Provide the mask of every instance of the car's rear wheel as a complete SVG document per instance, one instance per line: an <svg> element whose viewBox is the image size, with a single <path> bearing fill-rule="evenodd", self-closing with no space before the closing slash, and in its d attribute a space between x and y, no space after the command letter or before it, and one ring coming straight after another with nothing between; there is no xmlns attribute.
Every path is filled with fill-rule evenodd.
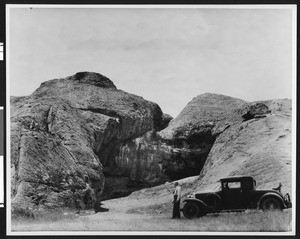
<svg viewBox="0 0 300 239"><path fill-rule="evenodd" d="M200 213L200 209L198 205L196 203L192 202L188 202L184 205L183 209L183 213L184 217L189 218L187 219L191 219L194 218L199 217Z"/></svg>
<svg viewBox="0 0 300 239"><path fill-rule="evenodd" d="M261 209L264 211L281 210L282 210L281 204L279 200L273 197L269 197L265 199L264 199L261 204Z"/></svg>

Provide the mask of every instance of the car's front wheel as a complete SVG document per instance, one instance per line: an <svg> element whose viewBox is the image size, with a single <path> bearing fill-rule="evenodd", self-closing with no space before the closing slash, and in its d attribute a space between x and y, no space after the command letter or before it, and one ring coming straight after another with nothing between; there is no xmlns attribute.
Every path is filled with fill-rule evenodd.
<svg viewBox="0 0 300 239"><path fill-rule="evenodd" d="M187 202L184 206L182 211L183 211L184 218L185 217L189 219L190 219L194 218L199 217L200 213L200 209L198 205L196 203L192 202Z"/></svg>
<svg viewBox="0 0 300 239"><path fill-rule="evenodd" d="M263 211L278 210L282 210L281 204L279 200L273 197L269 197L265 199L264 199L261 204L261 208Z"/></svg>

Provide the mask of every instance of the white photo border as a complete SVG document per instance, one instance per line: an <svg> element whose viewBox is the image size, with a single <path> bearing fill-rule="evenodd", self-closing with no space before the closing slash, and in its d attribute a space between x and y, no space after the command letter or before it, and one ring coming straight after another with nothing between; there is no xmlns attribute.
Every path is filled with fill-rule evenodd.
<svg viewBox="0 0 300 239"><path fill-rule="evenodd" d="M78 235L76 236L85 235L162 235L211 236L211 235L222 236L294 236L296 232L296 158L296 125L297 107L296 103L297 99L296 89L297 65L296 61L297 57L297 4L270 4L253 5L249 4L237 5L121 5L89 5L79 4L75 5L51 4L6 4L6 126L6 161L7 159L6 168L7 175L6 178L6 220L7 222L6 227L7 235L12 236L23 235L21 236L35 235ZM207 232L197 231L191 232L153 231L140 232L142 231L17 231L12 231L11 224L11 207L10 203L11 184L10 180L11 176L10 167L10 59L10 10L16 8L32 8L38 8L102 8L104 9L119 8L135 9L140 8L167 9L191 9L195 8L208 9L291 9L293 13L292 15L293 41L292 45L293 49L293 62L292 71L293 75L292 118L292 189L293 193L292 198L293 205L292 212L292 231L286 232Z"/></svg>

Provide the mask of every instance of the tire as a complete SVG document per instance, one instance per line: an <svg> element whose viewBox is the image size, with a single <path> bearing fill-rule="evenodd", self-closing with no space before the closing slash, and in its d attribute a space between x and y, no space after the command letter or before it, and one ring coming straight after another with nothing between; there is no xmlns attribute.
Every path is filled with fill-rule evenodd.
<svg viewBox="0 0 300 239"><path fill-rule="evenodd" d="M273 197L269 197L265 199L264 199L261 204L261 208L263 211L267 211L282 210L281 202L277 199Z"/></svg>
<svg viewBox="0 0 300 239"><path fill-rule="evenodd" d="M183 214L185 218L191 219L199 217L200 212L200 208L199 207L196 203L192 202L188 202L184 205L183 210Z"/></svg>

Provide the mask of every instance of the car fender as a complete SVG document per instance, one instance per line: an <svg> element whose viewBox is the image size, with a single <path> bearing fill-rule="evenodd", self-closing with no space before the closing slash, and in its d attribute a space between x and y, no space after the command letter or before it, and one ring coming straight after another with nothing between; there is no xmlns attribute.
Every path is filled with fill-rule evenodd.
<svg viewBox="0 0 300 239"><path fill-rule="evenodd" d="M285 207L285 205L282 196L281 198L278 194L271 192L267 192L269 193L266 193L262 196L261 197L258 202L257 205L258 208L260 208L260 205L263 200L268 197L273 197L278 199L283 207Z"/></svg>
<svg viewBox="0 0 300 239"><path fill-rule="evenodd" d="M194 202L198 204L201 204L204 208L206 210L210 210L210 207L205 203L201 200L194 198L188 198L183 201L184 202Z"/></svg>
<svg viewBox="0 0 300 239"><path fill-rule="evenodd" d="M219 208L220 208L222 201L221 197L218 194L214 193L208 193L203 199L203 201L211 210L215 210ZM211 205L210 201L209 203L209 197L210 199L214 198L216 204L215 205Z"/></svg>

